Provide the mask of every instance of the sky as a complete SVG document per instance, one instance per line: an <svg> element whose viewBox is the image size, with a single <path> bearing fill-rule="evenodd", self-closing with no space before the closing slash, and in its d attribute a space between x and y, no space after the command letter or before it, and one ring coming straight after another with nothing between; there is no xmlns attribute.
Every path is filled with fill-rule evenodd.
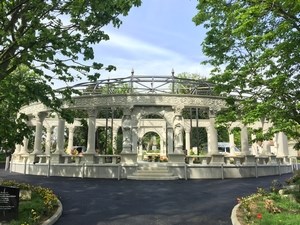
<svg viewBox="0 0 300 225"><path fill-rule="evenodd" d="M117 70L112 72L102 71L100 79L103 79L130 76L133 68L135 75L170 75L173 68L175 75L184 72L196 73L202 76L208 76L210 67L199 64L206 58L202 53L201 44L205 36L205 30L201 27L195 25L192 19L197 13L197 0L143 0L142 6L132 8L126 17L121 17L123 23L118 29L111 26L105 27L106 32L110 37L110 41L102 42L94 46L95 60L106 65L113 65L117 67Z"/></svg>

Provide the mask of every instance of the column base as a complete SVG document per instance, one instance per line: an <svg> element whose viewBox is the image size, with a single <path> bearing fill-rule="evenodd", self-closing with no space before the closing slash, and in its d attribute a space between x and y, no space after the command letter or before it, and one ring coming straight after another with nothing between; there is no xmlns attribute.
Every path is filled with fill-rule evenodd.
<svg viewBox="0 0 300 225"><path fill-rule="evenodd" d="M121 161L122 163L126 163L130 164L138 162L137 161L137 153L132 153L122 152L120 153L121 157Z"/></svg>
<svg viewBox="0 0 300 225"><path fill-rule="evenodd" d="M168 154L168 162L170 163L174 162L178 163L182 163L185 162L185 155L182 153L176 153L178 154L174 153L176 154Z"/></svg>
<svg viewBox="0 0 300 225"><path fill-rule="evenodd" d="M62 158L60 153L55 153L51 154L51 164L55 164L64 163L63 158Z"/></svg>
<svg viewBox="0 0 300 225"><path fill-rule="evenodd" d="M255 165L256 164L256 160L255 155L245 155L244 161L245 160L243 163L243 165Z"/></svg>
<svg viewBox="0 0 300 225"><path fill-rule="evenodd" d="M219 165L224 164L224 155L220 154L211 154L211 160L209 164L210 165Z"/></svg>
<svg viewBox="0 0 300 225"><path fill-rule="evenodd" d="M83 159L85 164L94 164L95 162L95 154L93 153L83 153Z"/></svg>
<svg viewBox="0 0 300 225"><path fill-rule="evenodd" d="M269 160L267 164L272 164L270 165L278 164L276 160L276 156L274 155L269 155Z"/></svg>
<svg viewBox="0 0 300 225"><path fill-rule="evenodd" d="M175 147L174 149L174 153L172 154L184 154L183 149L183 147Z"/></svg>
<svg viewBox="0 0 300 225"><path fill-rule="evenodd" d="M23 160L23 155L25 154L18 153L16 154L12 154L12 161L15 162L22 162Z"/></svg>
<svg viewBox="0 0 300 225"><path fill-rule="evenodd" d="M41 154L32 153L28 155L27 163L29 164L33 164L38 162L38 157L37 159L36 155L40 155Z"/></svg>

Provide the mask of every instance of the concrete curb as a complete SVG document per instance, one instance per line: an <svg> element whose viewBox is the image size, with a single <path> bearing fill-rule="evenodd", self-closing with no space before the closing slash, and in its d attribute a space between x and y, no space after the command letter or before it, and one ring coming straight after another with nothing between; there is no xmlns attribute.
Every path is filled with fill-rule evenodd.
<svg viewBox="0 0 300 225"><path fill-rule="evenodd" d="M44 225L53 225L60 217L62 215L63 209L62 203L58 200L58 204L59 206L57 210L54 214L53 216L52 216L41 224Z"/></svg>
<svg viewBox="0 0 300 225"><path fill-rule="evenodd" d="M236 213L237 215L238 206L239 208L240 204L236 204L238 205L235 205L232 211L231 215L231 219L232 225L241 225L240 222L239 223Z"/></svg>

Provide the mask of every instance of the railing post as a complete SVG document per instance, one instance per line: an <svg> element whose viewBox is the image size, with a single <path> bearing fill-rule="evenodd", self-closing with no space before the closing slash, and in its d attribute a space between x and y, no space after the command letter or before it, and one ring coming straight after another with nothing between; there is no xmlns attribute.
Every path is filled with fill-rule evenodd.
<svg viewBox="0 0 300 225"><path fill-rule="evenodd" d="M50 175L50 167L51 157L50 156L48 157L47 155L48 161L48 166L47 177L51 176Z"/></svg>
<svg viewBox="0 0 300 225"><path fill-rule="evenodd" d="M175 83L174 74L174 70L173 68L171 74L172 72L172 94L174 94L174 81Z"/></svg>
<svg viewBox="0 0 300 225"><path fill-rule="evenodd" d="M130 91L132 95L133 91L133 81L134 71L132 68L131 75L130 85L131 91Z"/></svg>

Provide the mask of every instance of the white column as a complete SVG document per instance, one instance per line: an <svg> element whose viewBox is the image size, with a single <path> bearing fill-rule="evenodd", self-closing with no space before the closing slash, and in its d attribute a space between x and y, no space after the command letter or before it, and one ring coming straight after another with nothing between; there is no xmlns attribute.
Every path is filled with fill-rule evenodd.
<svg viewBox="0 0 300 225"><path fill-rule="evenodd" d="M138 145L137 146L138 140L138 136L137 131L138 133L138 127L132 127L132 151L133 153L137 153L137 147Z"/></svg>
<svg viewBox="0 0 300 225"><path fill-rule="evenodd" d="M256 135L255 134L251 134L252 146L251 144L252 154L257 156L258 154L259 156L258 145L256 139Z"/></svg>
<svg viewBox="0 0 300 225"><path fill-rule="evenodd" d="M96 109L92 109L88 111L89 116L88 121L88 136L87 149L86 153L89 154L96 154L95 149L95 138L96 126L96 122L97 110Z"/></svg>
<svg viewBox="0 0 300 225"><path fill-rule="evenodd" d="M173 142L173 128L169 127L168 129L167 127L167 146L168 154L172 154L174 153Z"/></svg>
<svg viewBox="0 0 300 225"><path fill-rule="evenodd" d="M64 152L64 138L65 124L65 120L61 118L58 119L57 136L57 140L56 149L55 153L58 154L63 154Z"/></svg>
<svg viewBox="0 0 300 225"><path fill-rule="evenodd" d="M50 126L49 125L46 129L47 134L46 132L45 150L45 154L47 155L50 155L51 149L51 141L52 127Z"/></svg>
<svg viewBox="0 0 300 225"><path fill-rule="evenodd" d="M23 140L23 144L21 148L20 154L28 154L28 141L29 141L27 137L24 137Z"/></svg>
<svg viewBox="0 0 300 225"><path fill-rule="evenodd" d="M68 137L68 140L67 153L70 154L73 146L74 138L74 134L75 128L74 126L70 126L68 129L68 135L69 133Z"/></svg>
<svg viewBox="0 0 300 225"><path fill-rule="evenodd" d="M47 115L47 113L38 113L36 120L36 129L35 133L34 148L34 152L33 150L32 154L42 154L42 148L41 150L42 144L42 137L43 121Z"/></svg>
<svg viewBox="0 0 300 225"><path fill-rule="evenodd" d="M230 154L235 154L235 147L234 138L234 134L229 131L229 138L230 150Z"/></svg>
<svg viewBox="0 0 300 225"><path fill-rule="evenodd" d="M241 131L241 150L243 154L248 155L250 154L249 148L248 137L248 133L247 126L243 125L242 124Z"/></svg>
<svg viewBox="0 0 300 225"><path fill-rule="evenodd" d="M14 155L19 154L20 154L21 148L21 144L16 144L15 147Z"/></svg>
<svg viewBox="0 0 300 225"><path fill-rule="evenodd" d="M276 136L276 142L278 143L277 150L278 148L277 152L277 156L281 157L286 156L288 156L288 141L287 137L283 132L279 132Z"/></svg>
<svg viewBox="0 0 300 225"><path fill-rule="evenodd" d="M186 127L185 132L185 146L186 144L187 155L191 154L190 153L191 148L190 143L190 128L187 129Z"/></svg>
<svg viewBox="0 0 300 225"><path fill-rule="evenodd" d="M116 140L117 136L118 129L115 129L114 127L113 132L113 141L112 145L113 149L113 154L115 154L115 152L117 149L117 138Z"/></svg>
<svg viewBox="0 0 300 225"><path fill-rule="evenodd" d="M208 148L211 154L218 154L218 144L217 131L215 127L215 117L212 116L209 118L209 122L210 124L208 128Z"/></svg>

